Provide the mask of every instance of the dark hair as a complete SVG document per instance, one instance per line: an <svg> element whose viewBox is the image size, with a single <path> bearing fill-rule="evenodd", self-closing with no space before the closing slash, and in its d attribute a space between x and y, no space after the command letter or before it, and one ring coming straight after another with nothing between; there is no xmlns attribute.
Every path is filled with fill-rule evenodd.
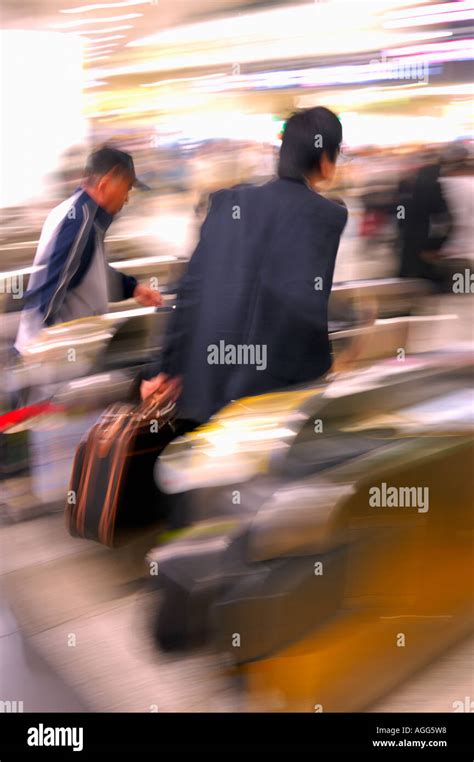
<svg viewBox="0 0 474 762"><path fill-rule="evenodd" d="M94 177L101 177L112 171L127 177L135 178L135 171L132 156L110 145L105 145L91 153L88 158L85 170L85 176L90 179Z"/></svg>
<svg viewBox="0 0 474 762"><path fill-rule="evenodd" d="M330 161L335 161L342 141L342 126L336 114L324 107L315 107L294 113L288 120L285 127L280 152L278 168L278 174L280 178L302 179L313 170L319 168L322 154L326 153Z"/></svg>

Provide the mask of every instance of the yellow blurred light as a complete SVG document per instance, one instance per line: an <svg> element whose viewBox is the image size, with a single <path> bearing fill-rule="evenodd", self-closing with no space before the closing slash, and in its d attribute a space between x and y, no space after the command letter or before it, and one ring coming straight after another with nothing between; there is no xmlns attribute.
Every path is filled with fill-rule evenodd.
<svg viewBox="0 0 474 762"><path fill-rule="evenodd" d="M337 35L332 35L330 30L323 31L316 47L313 33L306 29L297 36L288 32L283 38L262 40L256 32L252 40L215 41L213 46L203 44L201 50L182 42L183 47L177 50L174 45L172 50L167 50L165 45L155 44L160 53L147 56L145 60L100 71L100 76L117 76L153 72L170 71L213 66L227 66L231 68L237 60L241 65L263 61L299 59L304 56L312 60L316 56L326 56L338 54L342 51L355 53L370 50L387 50L396 45L408 45L414 42L436 38L445 34L432 32L407 34L383 32L379 30L369 30L339 29Z"/></svg>
<svg viewBox="0 0 474 762"><path fill-rule="evenodd" d="M381 11L388 7L393 7L394 3L375 1L360 4L345 0L344 2L318 3L251 13L171 28L127 43L127 47L151 46L152 50L141 60L101 72L101 76L179 70L187 68L240 64L305 57L309 58L345 52L379 51L445 36L446 32L404 32L384 29Z"/></svg>
<svg viewBox="0 0 474 762"><path fill-rule="evenodd" d="M457 138L462 130L458 120L448 115L444 117L432 116L421 116L362 114L353 112L340 115L344 131L344 140L346 144L351 146L370 145L399 145L405 143L426 143L427 136L432 143L452 141Z"/></svg>
<svg viewBox="0 0 474 762"><path fill-rule="evenodd" d="M381 86L370 86L325 94L322 99L321 94L311 94L299 96L295 99L295 103L298 108L308 108L319 104L323 100L326 105L336 107L360 107L377 103L387 103L395 101L410 100L416 91L416 97L450 96L454 95L472 97L472 86L467 84L432 86L420 81L401 85Z"/></svg>
<svg viewBox="0 0 474 762"><path fill-rule="evenodd" d="M391 0L371 0L361 3L350 0L338 0L337 2L325 3L312 2L308 4L229 16L225 18L174 27L128 43L130 47L149 45L171 44L176 45L198 42L231 41L240 37L244 38L267 37L285 41L287 37L311 34L314 46L316 30L318 37L318 47L328 42L323 38L325 31L331 34L331 43L340 50L344 48L339 42L339 32L345 28L354 33L356 29L380 28L381 20L377 13L389 6L402 4ZM316 22L317 30L313 29Z"/></svg>
<svg viewBox="0 0 474 762"><path fill-rule="evenodd" d="M147 88L155 88L171 84L178 85L182 83L189 82L196 82L204 80L210 80L217 79L225 75L221 73L219 74L214 74L191 77L179 77L168 79L160 80L150 83L146 83L140 84L140 87Z"/></svg>

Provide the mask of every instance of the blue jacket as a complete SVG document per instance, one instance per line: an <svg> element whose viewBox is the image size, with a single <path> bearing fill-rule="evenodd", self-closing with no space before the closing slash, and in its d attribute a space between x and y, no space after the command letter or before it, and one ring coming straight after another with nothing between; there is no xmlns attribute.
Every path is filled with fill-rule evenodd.
<svg viewBox="0 0 474 762"><path fill-rule="evenodd" d="M231 400L313 380L328 371L332 363L328 330L328 305L339 241L347 220L347 208L312 191L305 183L288 179L278 179L261 186L239 186L213 194L197 247L179 286L176 307L170 319L162 357L147 375L151 376L158 371L183 376L183 391L179 403L180 415L202 423Z"/></svg>

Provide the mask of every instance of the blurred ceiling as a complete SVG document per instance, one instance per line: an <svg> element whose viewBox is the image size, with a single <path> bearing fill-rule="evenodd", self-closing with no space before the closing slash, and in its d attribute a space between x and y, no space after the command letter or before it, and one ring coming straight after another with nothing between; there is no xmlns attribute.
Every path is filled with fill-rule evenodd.
<svg viewBox="0 0 474 762"><path fill-rule="evenodd" d="M0 26L4 29L28 30L80 34L85 43L84 54L88 67L95 68L104 66L111 67L127 62L132 64L150 56L150 47L128 47L137 41L157 33L191 24L228 17L235 17L241 12L269 10L284 6L301 5L301 0L198 0L84 0L2 0ZM323 4L329 0L320 0Z"/></svg>
<svg viewBox="0 0 474 762"><path fill-rule="evenodd" d="M139 37L184 23L191 23L226 15L234 15L242 11L267 9L294 4L301 4L301 0L224 0L149 0L127 4L124 0L102 0L2 0L1 18L1 28L30 29L50 29L63 22L83 20L86 29L86 22L97 18L119 16L131 13L140 13L144 15L122 22L133 25L132 29L126 31L127 42ZM88 9L80 13L71 12L79 8Z"/></svg>
<svg viewBox="0 0 474 762"><path fill-rule="evenodd" d="M84 43L85 87L85 112L89 117L124 118L153 115L159 112L200 109L214 106L218 98L220 108L235 109L239 93L219 91L218 79L225 77L227 83L240 76L259 71L274 72L301 67L367 63L387 50L436 41L466 31L444 24L416 27L405 16L427 9L458 9L469 4L438 2L433 0L263 0L113 0L2 0L1 27L6 28L80 35ZM242 86L247 105L255 98L270 111L274 93L250 93ZM401 88L400 99L406 98L410 87L420 87L422 83L416 82ZM289 102L291 88L279 91L278 98ZM436 93L425 82L424 92ZM396 23L385 23L392 16ZM403 22L396 22L398 13Z"/></svg>

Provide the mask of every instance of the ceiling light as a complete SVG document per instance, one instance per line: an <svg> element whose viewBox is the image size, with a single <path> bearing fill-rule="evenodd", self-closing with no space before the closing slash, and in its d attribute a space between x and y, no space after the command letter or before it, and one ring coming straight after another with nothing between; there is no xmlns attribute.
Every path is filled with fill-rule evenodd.
<svg viewBox="0 0 474 762"><path fill-rule="evenodd" d="M103 50L109 48L117 47L120 43L103 43L105 44L95 45L92 46L87 49L87 53L92 53L99 50Z"/></svg>
<svg viewBox="0 0 474 762"><path fill-rule="evenodd" d="M214 79L224 77L227 75L223 73L216 73L218 74L213 74L197 76L193 77L178 77L170 79L159 80L151 83L140 84L140 87L148 88L151 87L158 87L163 85L176 84L187 82L193 82L197 81Z"/></svg>
<svg viewBox="0 0 474 762"><path fill-rule="evenodd" d="M150 4L150 0L123 0L116 2L111 2L88 5L70 9L63 9L59 11L62 13L68 14L73 13L81 13L103 9L123 7Z"/></svg>
<svg viewBox="0 0 474 762"><path fill-rule="evenodd" d="M107 34L113 32L131 29L133 29L133 25L119 25L119 26L108 28L110 29L90 30L81 30L74 34L78 34L82 35L87 36L98 34Z"/></svg>
<svg viewBox="0 0 474 762"><path fill-rule="evenodd" d="M457 0L456 6L453 6L452 2L443 3L435 5L431 4L427 6L411 8L403 10L398 10L387 13L387 18L404 18L417 17L421 15L425 15L436 14L444 12L450 12L454 10L473 10L472 1L466 0Z"/></svg>
<svg viewBox="0 0 474 762"><path fill-rule="evenodd" d="M409 19L398 19L386 21L384 26L395 29L413 27L452 23L459 21L469 21L472 17L472 10L459 11L453 6L452 12L446 12L424 16L412 17Z"/></svg>
<svg viewBox="0 0 474 762"><path fill-rule="evenodd" d="M80 26L84 24L99 23L107 23L117 21L128 20L133 18L137 18L143 16L143 13L132 13L130 14L126 14L119 16L93 19L72 21L54 25L54 29L61 29L72 28Z"/></svg>
<svg viewBox="0 0 474 762"><path fill-rule="evenodd" d="M85 57L84 60L87 63L94 61L104 60L110 57L107 55L104 56L90 57Z"/></svg>
<svg viewBox="0 0 474 762"><path fill-rule="evenodd" d="M112 36L108 36L94 39L91 40L87 40L87 38L84 38L86 42L95 43L105 42L106 41L120 39L126 38L126 35L110 35Z"/></svg>
<svg viewBox="0 0 474 762"><path fill-rule="evenodd" d="M83 87L85 89L93 88L101 86L108 84L105 80L93 80L93 79L84 84Z"/></svg>

